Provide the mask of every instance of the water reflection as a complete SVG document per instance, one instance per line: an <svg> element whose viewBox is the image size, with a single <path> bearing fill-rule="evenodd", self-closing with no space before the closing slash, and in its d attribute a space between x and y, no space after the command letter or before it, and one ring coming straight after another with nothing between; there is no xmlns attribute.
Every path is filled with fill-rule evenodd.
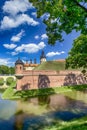
<svg viewBox="0 0 87 130"><path fill-rule="evenodd" d="M1 98L1 93L0 95L0 100Z"/></svg>
<svg viewBox="0 0 87 130"><path fill-rule="evenodd" d="M83 103L84 96L84 94L86 99L87 95L87 94L82 92L78 93L75 92L73 95L78 99L78 94L80 94L80 100L75 100L74 100L70 98L66 95L66 96L59 94L57 94L49 96L43 96L35 98L31 98L26 101L19 100L15 101L5 100L0 99L0 130L39 130L43 129L44 126L49 125L50 125L55 122L62 121L60 120L66 121L70 120L74 118L78 118L82 116L87 115L87 105L84 101ZM72 95L72 93L70 94Z"/></svg>
<svg viewBox="0 0 87 130"><path fill-rule="evenodd" d="M4 100L0 99L0 119L6 119L6 120L13 116L15 114L16 106L16 102L15 101L13 102L14 101Z"/></svg>

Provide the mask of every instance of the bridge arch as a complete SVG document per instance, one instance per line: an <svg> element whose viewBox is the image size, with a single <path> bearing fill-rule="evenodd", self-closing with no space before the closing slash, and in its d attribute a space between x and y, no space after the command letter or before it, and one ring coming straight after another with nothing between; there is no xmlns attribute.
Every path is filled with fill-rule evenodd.
<svg viewBox="0 0 87 130"><path fill-rule="evenodd" d="M3 78L4 79L4 83L1 87L0 85L0 88L5 88L9 87L6 83L7 78L12 77L15 81L16 79L15 75L0 75L0 78Z"/></svg>

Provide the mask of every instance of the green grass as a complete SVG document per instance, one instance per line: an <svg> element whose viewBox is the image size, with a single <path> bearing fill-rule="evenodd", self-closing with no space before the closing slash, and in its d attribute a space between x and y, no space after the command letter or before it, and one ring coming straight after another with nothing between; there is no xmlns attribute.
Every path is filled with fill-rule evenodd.
<svg viewBox="0 0 87 130"><path fill-rule="evenodd" d="M13 97L14 93L15 93L14 88L16 86L16 82L13 82L4 92L2 95L2 98L5 99L11 99L9 98Z"/></svg>
<svg viewBox="0 0 87 130"><path fill-rule="evenodd" d="M71 89L67 87L62 87L58 88L60 87L50 88L36 89L31 90L27 90L23 91L25 90L19 91L14 91L14 88L15 84L10 84L12 85L8 88L6 90L3 94L2 97L4 99L12 99L23 98L27 99L26 98L38 96L51 95L57 93L62 93L67 91L71 91Z"/></svg>
<svg viewBox="0 0 87 130"><path fill-rule="evenodd" d="M36 67L34 70L54 70L58 71L61 70L65 70L65 61L60 61L62 62L56 61L49 61L45 62ZM70 68L67 70L76 70L71 68ZM80 70L79 68L78 70Z"/></svg>
<svg viewBox="0 0 87 130"><path fill-rule="evenodd" d="M52 94L56 93L55 92L53 88L45 88L43 89L36 89L23 91L17 91L15 94L15 96L19 96L21 98L27 98L31 97L40 96Z"/></svg>
<svg viewBox="0 0 87 130"><path fill-rule="evenodd" d="M65 96L67 92L73 91L76 90L74 91L79 91L86 90L87 89L87 85L75 85L77 86L72 86L68 87L70 86L65 86L61 87L49 88L37 89L22 91L24 90L20 91L16 91L13 96L12 98L17 98L15 97L21 98L25 98L26 100L26 98L39 96L50 95L60 93L58 94L63 93Z"/></svg>
<svg viewBox="0 0 87 130"><path fill-rule="evenodd" d="M61 62L53 61L49 61L45 62L41 64L37 67L33 70L65 70L65 62Z"/></svg>
<svg viewBox="0 0 87 130"><path fill-rule="evenodd" d="M30 90L14 91L15 83L13 83L9 88L8 87L4 93L3 92L2 98L7 99L17 99L22 98L26 99L26 98L39 96L50 95L59 93L59 94L63 93L66 97L67 96L67 92L74 91L74 90L77 91L83 91L87 89L87 85L81 85L67 86L58 87L50 88L36 89ZM71 98L73 98L72 96Z"/></svg>

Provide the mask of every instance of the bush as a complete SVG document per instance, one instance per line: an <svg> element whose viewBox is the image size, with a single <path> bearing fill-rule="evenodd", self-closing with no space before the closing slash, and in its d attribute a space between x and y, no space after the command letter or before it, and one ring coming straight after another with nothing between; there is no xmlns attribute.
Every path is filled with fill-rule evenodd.
<svg viewBox="0 0 87 130"><path fill-rule="evenodd" d="M6 84L9 85L10 85L14 82L14 78L12 77L8 77L6 80Z"/></svg>
<svg viewBox="0 0 87 130"><path fill-rule="evenodd" d="M4 79L2 78L0 78L0 86L4 85Z"/></svg>

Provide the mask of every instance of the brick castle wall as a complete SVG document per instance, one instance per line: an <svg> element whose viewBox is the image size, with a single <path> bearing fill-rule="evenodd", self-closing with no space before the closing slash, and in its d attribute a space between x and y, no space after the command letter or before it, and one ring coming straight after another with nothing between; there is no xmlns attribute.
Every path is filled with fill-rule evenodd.
<svg viewBox="0 0 87 130"><path fill-rule="evenodd" d="M46 71L42 70L43 71L33 71L29 70L31 71L26 70L28 71L23 70L23 72L19 75L18 76L16 72L17 82L17 89L20 90L35 89L41 88L56 87L66 86L73 85L83 84L87 84L87 81L83 75L82 75L80 71L48 71L50 70Z"/></svg>

